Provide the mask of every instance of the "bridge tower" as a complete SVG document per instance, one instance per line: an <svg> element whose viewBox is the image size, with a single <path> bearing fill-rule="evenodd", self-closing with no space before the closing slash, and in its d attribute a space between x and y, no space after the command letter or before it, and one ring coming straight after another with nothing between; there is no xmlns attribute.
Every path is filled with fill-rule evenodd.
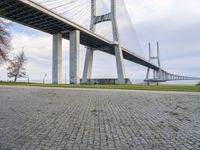
<svg viewBox="0 0 200 150"><path fill-rule="evenodd" d="M118 83L120 84L124 84L125 82L125 71L123 59L123 55L121 46L120 41L118 28L116 16L116 0L111 0L111 12L100 16L97 16L96 9L96 0L91 0L91 17L90 30L95 31L96 24L107 21L111 21L112 22L113 38L114 39L113 43L115 54L117 69L118 79ZM85 60L85 64L83 74L82 83L87 83L87 79L91 79L92 71L93 57L94 49L90 48L87 48L86 56Z"/></svg>
<svg viewBox="0 0 200 150"><path fill-rule="evenodd" d="M152 56L151 44L149 43L148 47L149 45L149 61L151 62L153 60L157 60L158 66L160 69L159 71L153 70L153 80L156 80L154 81L159 80L162 78L162 74L160 60L159 44L159 42L157 42L157 43L157 56ZM147 69L146 81L148 81L150 72L150 68Z"/></svg>

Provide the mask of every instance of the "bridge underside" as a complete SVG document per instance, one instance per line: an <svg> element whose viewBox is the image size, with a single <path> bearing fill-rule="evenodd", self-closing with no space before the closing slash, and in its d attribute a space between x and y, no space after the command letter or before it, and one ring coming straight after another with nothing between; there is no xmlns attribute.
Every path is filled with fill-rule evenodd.
<svg viewBox="0 0 200 150"><path fill-rule="evenodd" d="M24 25L53 35L53 34L62 33L64 39L69 39L69 32L67 31L72 31L77 29L80 28L81 35L81 44L92 47L96 49L103 50L112 50L113 48L109 41L105 40L106 39L99 40L100 36L93 34L88 34L89 30L86 30L74 23L72 23L68 20L50 11L45 8L38 5L33 2L21 0L1 0L0 3L0 16L3 16L2 17ZM97 36L96 38L94 37Z"/></svg>
<svg viewBox="0 0 200 150"><path fill-rule="evenodd" d="M0 16L2 17L10 20L24 25L53 35L58 33L62 33L62 37L65 39L69 39L69 32L75 30L79 30L80 32L80 44L93 48L93 49L102 51L112 55L115 55L113 43L107 40L91 31L84 28L70 21L39 5L31 1L23 0L1 0L0 3ZM124 59L128 60L147 67L150 67L151 69L158 70L159 68L153 64L143 58L124 48L121 49L123 49L123 53Z"/></svg>

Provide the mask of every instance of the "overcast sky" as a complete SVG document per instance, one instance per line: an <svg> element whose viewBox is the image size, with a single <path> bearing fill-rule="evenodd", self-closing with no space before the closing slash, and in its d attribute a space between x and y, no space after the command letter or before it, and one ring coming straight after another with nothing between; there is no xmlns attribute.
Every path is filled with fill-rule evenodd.
<svg viewBox="0 0 200 150"><path fill-rule="evenodd" d="M160 42L161 64L169 72L176 74L200 77L200 8L199 10L200 0L124 0L129 13L130 18L134 26L134 31L136 32L138 41L143 49L143 56L147 57L148 51L147 45L150 41L155 51L156 40ZM14 23L9 28L12 35L12 45L14 49L13 54L18 53L23 47L28 59L28 63L26 64L27 72L31 80L41 80L46 72L48 75L47 79L51 80L52 60L52 36L48 34ZM95 52L93 70L93 78L117 77L115 60L114 57L100 52ZM132 79L144 79L147 69L131 62L125 61L126 75ZM66 75L68 81L69 71L69 60L68 41L63 40L63 81ZM125 28L120 31L123 32L122 40L130 44L133 38L134 42L136 37L132 38L129 31L126 30L129 28ZM6 65L0 67L0 80L6 80L7 76ZM81 77L83 68L85 53L85 51L82 47L81 52ZM124 16L122 15L118 20L122 23Z"/></svg>

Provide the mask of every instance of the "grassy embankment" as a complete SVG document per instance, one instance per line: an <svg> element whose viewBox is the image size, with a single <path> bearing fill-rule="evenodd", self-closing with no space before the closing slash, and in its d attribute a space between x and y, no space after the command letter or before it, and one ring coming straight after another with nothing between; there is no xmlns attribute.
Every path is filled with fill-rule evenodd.
<svg viewBox="0 0 200 150"><path fill-rule="evenodd" d="M145 85L97 85L74 85L58 84L60 85L54 84L45 84L37 83L33 83L15 82L17 83L11 82L0 82L0 85L4 85L21 86L32 86L49 87L55 87L72 88L91 88L108 89L119 89L136 90L144 90L161 91L181 91L196 92L200 92L200 86L195 86L177 85L158 85L160 86L152 85L149 86Z"/></svg>

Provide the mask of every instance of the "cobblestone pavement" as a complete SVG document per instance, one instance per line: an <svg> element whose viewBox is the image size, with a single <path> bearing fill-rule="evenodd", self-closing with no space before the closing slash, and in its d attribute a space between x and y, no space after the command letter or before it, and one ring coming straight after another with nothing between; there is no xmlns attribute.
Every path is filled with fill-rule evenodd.
<svg viewBox="0 0 200 150"><path fill-rule="evenodd" d="M0 87L0 150L19 150L28 149L32 150L61 149L77 150L94 149L109 150L150 149L200 149L200 94L178 93L146 92L111 90L93 90L41 88L28 88L22 87L18 88L10 87Z"/></svg>

